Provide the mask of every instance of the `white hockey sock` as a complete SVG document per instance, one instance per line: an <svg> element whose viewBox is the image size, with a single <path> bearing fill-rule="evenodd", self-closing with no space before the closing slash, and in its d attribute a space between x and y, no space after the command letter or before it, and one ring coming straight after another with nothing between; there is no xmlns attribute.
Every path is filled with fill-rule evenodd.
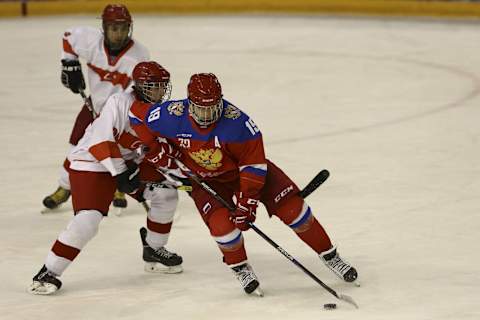
<svg viewBox="0 0 480 320"><path fill-rule="evenodd" d="M45 264L47 269L60 276L72 261L75 258L71 256L71 252L79 252L97 233L99 224L103 217L101 213L95 210L82 210L73 217L65 230L61 232L54 246L55 248L59 242L62 247L67 248L65 253L57 254L51 250L48 254Z"/></svg>
<svg viewBox="0 0 480 320"><path fill-rule="evenodd" d="M147 215L149 223L147 221L147 234L146 241L149 246L155 249L165 246L168 242L168 238L170 233L169 228L170 228L178 201L178 191L174 189L169 189L155 188L152 190L146 189L144 193L144 198L150 201L150 210ZM163 228L168 229L163 232L158 230Z"/></svg>

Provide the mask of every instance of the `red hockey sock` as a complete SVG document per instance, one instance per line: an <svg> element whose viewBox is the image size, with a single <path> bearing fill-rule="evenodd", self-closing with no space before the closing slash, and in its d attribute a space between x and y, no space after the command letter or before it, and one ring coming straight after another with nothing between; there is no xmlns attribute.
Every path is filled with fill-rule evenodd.
<svg viewBox="0 0 480 320"><path fill-rule="evenodd" d="M308 205L306 205L302 198L296 196L289 199L277 209L276 215L296 233L300 239L301 239L316 252L319 253L324 251L330 249L332 245L329 237L324 229L313 215Z"/></svg>
<svg viewBox="0 0 480 320"><path fill-rule="evenodd" d="M329 249L332 247L332 244L329 237L323 228L312 214L312 220L310 228L302 232L296 232L297 236L300 238L314 250L315 252L320 253Z"/></svg>
<svg viewBox="0 0 480 320"><path fill-rule="evenodd" d="M228 265L238 264L239 263L247 260L242 233L238 230L230 219L229 213L226 208L222 208L212 213L209 219L208 224L211 233L223 255L223 261Z"/></svg>

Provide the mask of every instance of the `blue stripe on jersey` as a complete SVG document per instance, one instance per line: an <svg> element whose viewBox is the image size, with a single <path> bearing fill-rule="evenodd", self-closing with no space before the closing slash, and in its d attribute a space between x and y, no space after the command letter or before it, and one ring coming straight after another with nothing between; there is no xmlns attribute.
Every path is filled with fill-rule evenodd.
<svg viewBox="0 0 480 320"><path fill-rule="evenodd" d="M192 127L191 119L189 119L188 106L188 99L183 100L167 101L161 104L155 104L151 106L146 116L145 121L150 130L164 136L174 139L178 137L183 137L201 141L208 141L213 139L216 135L221 143L241 143L261 137L261 133L256 127L252 130L252 123L247 115L240 111L237 118L232 117L228 118L224 114L227 107L234 108L228 101L224 100L224 112L221 117L216 123L214 128L206 134L202 134ZM183 105L184 109L182 115L176 115L175 112L169 112L168 107L175 103Z"/></svg>
<svg viewBox="0 0 480 320"><path fill-rule="evenodd" d="M139 120L139 119L135 117L130 117L129 115L129 120L131 125L139 125L143 123Z"/></svg>
<svg viewBox="0 0 480 320"><path fill-rule="evenodd" d="M312 215L310 207L308 207L307 211L306 211L301 219L297 222L288 226L293 229L294 229L298 227L307 221L307 219Z"/></svg>
<svg viewBox="0 0 480 320"><path fill-rule="evenodd" d="M251 173L255 175L262 176L266 176L267 172L268 171L257 168L249 166L246 166L241 172Z"/></svg>

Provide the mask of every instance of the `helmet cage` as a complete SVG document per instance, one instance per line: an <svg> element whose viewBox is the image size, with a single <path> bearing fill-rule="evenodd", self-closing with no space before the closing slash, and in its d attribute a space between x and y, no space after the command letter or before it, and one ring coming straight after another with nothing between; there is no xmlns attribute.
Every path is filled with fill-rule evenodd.
<svg viewBox="0 0 480 320"><path fill-rule="evenodd" d="M109 50L115 50L113 51L122 50L129 43L132 37L133 31L133 27L132 23L125 21L109 21L107 22L103 22L103 24L102 24L105 43ZM121 43L115 46L113 46L113 44L109 38L108 35L107 29L110 25L114 25L117 24L128 24L128 33L127 35Z"/></svg>
<svg viewBox="0 0 480 320"><path fill-rule="evenodd" d="M222 113L223 109L223 101L221 98L216 104L205 106L196 104L189 98L189 112L191 117L201 126L207 126L217 121L220 117Z"/></svg>
<svg viewBox="0 0 480 320"><path fill-rule="evenodd" d="M137 93L141 96L142 100L151 103L162 103L168 100L171 94L172 86L170 81L136 81L135 84L135 89ZM160 97L157 98L159 90L163 91Z"/></svg>

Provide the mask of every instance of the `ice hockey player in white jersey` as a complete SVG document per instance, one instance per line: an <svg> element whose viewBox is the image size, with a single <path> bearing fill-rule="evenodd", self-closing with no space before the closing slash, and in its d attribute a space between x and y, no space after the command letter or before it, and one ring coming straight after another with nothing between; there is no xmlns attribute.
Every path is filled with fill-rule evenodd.
<svg viewBox="0 0 480 320"><path fill-rule="evenodd" d="M87 127L102 111L107 100L112 94L129 91L131 86L131 74L133 69L138 62L149 60L149 51L141 44L132 38L132 18L127 8L123 5L115 5L109 4L104 9L102 15L102 30L91 27L76 27L66 30L63 36L63 48L61 60L62 65L61 80L62 84L76 94L82 93L86 87L79 58L83 60L87 69L88 84L91 95L85 102L75 121L69 140L72 147L76 145L84 133ZM59 185L56 191L44 198L43 203L46 208L53 209L57 207L68 200L70 195L70 184L67 171L69 164L66 158L60 172ZM124 193L116 192L113 203L114 206L122 208L128 206Z"/></svg>
<svg viewBox="0 0 480 320"><path fill-rule="evenodd" d="M116 188L140 201L147 199L150 203L150 209L147 216L146 227L139 230L143 247L143 259L146 263L145 270L149 272L177 273L182 271L182 257L164 248L167 243L178 199L178 194L176 188L154 188L142 186L140 181L165 181L165 177L146 161L142 161L144 156L137 151L141 143L129 123L130 108L144 114L154 102L162 102L169 98L171 88L170 73L155 62L140 62L133 71L134 91L130 93L125 92L113 94L108 100L102 112L87 129L84 136L68 155L70 163L69 171L74 217L57 238L47 256L45 264L33 278L33 282L28 289L30 293L43 295L55 293L62 285L59 278L84 247L97 233L100 222L107 214Z"/></svg>

